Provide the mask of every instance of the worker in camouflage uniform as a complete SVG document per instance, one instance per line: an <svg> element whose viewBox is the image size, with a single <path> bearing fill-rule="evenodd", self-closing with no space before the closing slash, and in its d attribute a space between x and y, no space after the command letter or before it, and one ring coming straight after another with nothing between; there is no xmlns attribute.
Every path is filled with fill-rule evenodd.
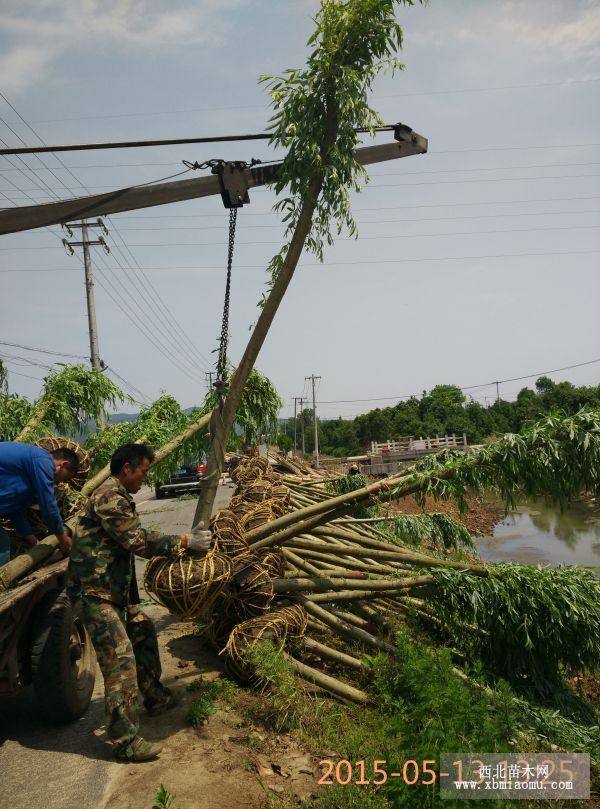
<svg viewBox="0 0 600 809"><path fill-rule="evenodd" d="M150 447L140 444L129 444L121 447L113 454L110 465L111 475L90 497L85 510L78 519L72 545L69 569L69 587L72 598L81 599L83 620L89 630L104 679L108 732L117 760L144 761L157 757L161 746L146 741L139 734L140 693L147 712L155 716L176 703L172 692L160 682L161 670L157 638L153 623L130 597L132 583L135 579L134 555L149 558L156 555L169 555L183 547L192 552L205 553L209 542L210 533L202 532L200 536L165 536L141 528L132 495L139 491L154 456Z"/></svg>

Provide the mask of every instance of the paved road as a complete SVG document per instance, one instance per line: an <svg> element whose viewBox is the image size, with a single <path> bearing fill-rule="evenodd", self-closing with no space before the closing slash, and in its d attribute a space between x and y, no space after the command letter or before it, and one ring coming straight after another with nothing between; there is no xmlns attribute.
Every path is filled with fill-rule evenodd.
<svg viewBox="0 0 600 809"><path fill-rule="evenodd" d="M12 699L0 701L0 809L101 809L112 782L122 773L122 766L113 761L101 730L104 721L102 678L98 670L92 703L86 715L78 722L65 726L48 725L38 714L31 689L25 690ZM190 529L196 501L171 499L156 501L152 489L145 488L135 497L144 526L170 533L184 533ZM221 486L218 491L215 509L221 508L228 502L232 492L232 486ZM152 608L151 613L159 625L167 626L175 620L160 608ZM161 641L161 654L164 661L168 651ZM138 560L140 574L143 570L144 560Z"/></svg>

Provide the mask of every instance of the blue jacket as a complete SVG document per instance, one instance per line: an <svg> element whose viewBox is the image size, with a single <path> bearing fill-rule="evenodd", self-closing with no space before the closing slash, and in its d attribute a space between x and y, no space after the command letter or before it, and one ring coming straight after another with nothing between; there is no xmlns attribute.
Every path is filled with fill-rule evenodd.
<svg viewBox="0 0 600 809"><path fill-rule="evenodd" d="M65 531L56 499L54 484L55 466L54 460L50 453L36 446L17 442L0 442L0 516L10 518L16 530L21 534L26 535L33 532L27 516L27 509L37 502L40 508L41 515L49 530L55 534L61 534Z"/></svg>

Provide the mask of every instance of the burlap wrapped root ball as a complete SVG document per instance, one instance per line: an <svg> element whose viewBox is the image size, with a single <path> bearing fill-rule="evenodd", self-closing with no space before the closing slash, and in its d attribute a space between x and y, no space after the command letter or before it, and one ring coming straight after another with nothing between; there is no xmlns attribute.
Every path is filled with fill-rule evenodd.
<svg viewBox="0 0 600 809"><path fill-rule="evenodd" d="M229 509L224 509L217 512L212 518L210 524L210 528L212 535L213 549L218 552L230 558L236 557L249 552L249 546L243 536L243 529L237 515Z"/></svg>
<svg viewBox="0 0 600 809"><path fill-rule="evenodd" d="M248 658L248 650L255 643L262 640L272 640L282 649L288 638L303 636L306 630L308 617L306 611L300 605L289 605L248 620L235 626L231 632L225 648L220 652L225 658L225 666L227 674L242 682L258 685L262 682L256 675Z"/></svg>
<svg viewBox="0 0 600 809"><path fill-rule="evenodd" d="M230 558L212 549L203 558L195 558L181 551L176 557L155 557L148 562L144 577L144 587L154 600L164 606L172 613L184 618L202 618L209 615L215 602L230 580L232 572L232 564Z"/></svg>

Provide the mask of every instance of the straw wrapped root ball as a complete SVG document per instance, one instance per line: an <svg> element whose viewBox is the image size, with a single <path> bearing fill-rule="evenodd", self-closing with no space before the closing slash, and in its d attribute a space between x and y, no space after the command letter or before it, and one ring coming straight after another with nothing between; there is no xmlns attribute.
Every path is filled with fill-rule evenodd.
<svg viewBox="0 0 600 809"><path fill-rule="evenodd" d="M240 517L240 523L244 532L250 531L282 516L286 511L285 506L281 500L271 499L258 504L253 504L253 507Z"/></svg>
<svg viewBox="0 0 600 809"><path fill-rule="evenodd" d="M249 552L249 547L243 536L243 529L239 520L235 513L228 509L223 509L215 514L211 520L210 525L214 550L230 558Z"/></svg>
<svg viewBox="0 0 600 809"><path fill-rule="evenodd" d="M62 436L45 436L34 442L35 445L49 452L51 452L61 449L68 449L74 452L77 457L79 462L79 466L77 474L69 481L69 488L75 490L79 490L84 484L90 470L91 463L90 454L78 444L70 439Z"/></svg>
<svg viewBox="0 0 600 809"><path fill-rule="evenodd" d="M170 612L186 618L201 618L209 614L216 600L230 579L232 571L231 561L224 555L212 549L204 558L195 558L182 553L175 557L156 557L150 560L146 568L144 579L145 590L159 603L166 607Z"/></svg>
<svg viewBox="0 0 600 809"><path fill-rule="evenodd" d="M234 561L233 568L225 597L225 609L232 618L234 623L238 621L243 621L251 617L259 615L269 610L274 596L273 587L269 570L261 562L260 558L256 556L244 557Z"/></svg>
<svg viewBox="0 0 600 809"><path fill-rule="evenodd" d="M286 563L282 553L278 550L272 549L263 549L256 552L256 555L267 574L272 579L282 577L286 567Z"/></svg>
<svg viewBox="0 0 600 809"><path fill-rule="evenodd" d="M221 653L225 655L227 672L244 682L252 682L256 683L258 679L254 673L248 659L248 650L255 643L262 640L271 640L280 646L284 645L288 638L302 636L306 632L308 616L306 612L300 605L291 605L248 620L234 627L224 648Z"/></svg>

